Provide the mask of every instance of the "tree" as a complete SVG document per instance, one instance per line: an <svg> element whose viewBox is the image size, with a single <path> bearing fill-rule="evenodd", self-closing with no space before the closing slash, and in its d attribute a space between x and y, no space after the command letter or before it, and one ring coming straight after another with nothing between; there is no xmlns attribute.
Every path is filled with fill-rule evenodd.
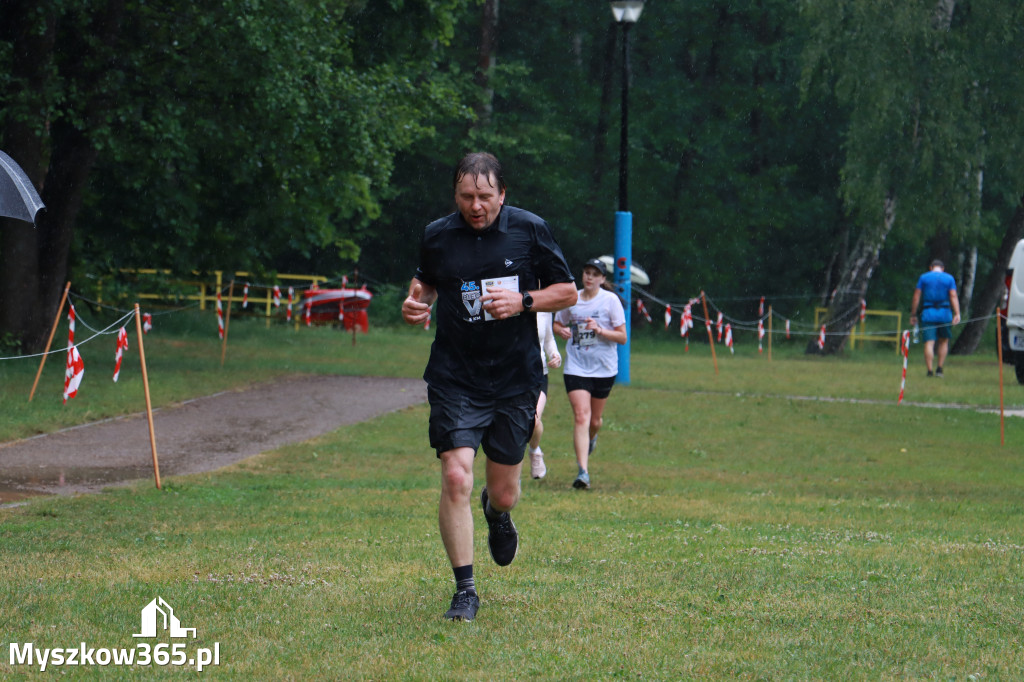
<svg viewBox="0 0 1024 682"><path fill-rule="evenodd" d="M26 163L49 208L36 231L5 229L0 254L0 335L9 332L31 349L43 338L66 274L76 226L84 228L76 246L90 264L136 265L140 262L186 271L196 268L253 268L262 263L287 261L290 253L309 260L324 252L356 259L358 235L379 213L397 152L430 134L433 121L462 114L462 101L452 80L432 69L436 51L451 39L454 16L465 4L462 0L424 0L378 4L296 0L271 6L240 0L125 4L124 0L64 0L46 4L24 0L3 5L0 51L0 96L4 144ZM362 49L376 42L380 51Z"/></svg>
<svg viewBox="0 0 1024 682"><path fill-rule="evenodd" d="M804 16L816 29L808 44L805 86L813 80L834 91L850 112L850 125L844 132L842 197L847 210L859 226L858 240L846 265L827 317L831 334L824 352L840 351L857 317L846 314L866 293L883 248L898 218L901 229L922 241L936 234L949 233L957 242L977 236L983 226L984 195L979 178L983 167L990 167L995 146L1020 148L1020 136L1010 131L1004 106L1019 99L1020 75L991 71L996 60L1018 60L1020 8L999 3L918 0L899 3L803 3ZM1004 157L1007 162L1001 169L1007 179L1021 180L1021 161Z"/></svg>

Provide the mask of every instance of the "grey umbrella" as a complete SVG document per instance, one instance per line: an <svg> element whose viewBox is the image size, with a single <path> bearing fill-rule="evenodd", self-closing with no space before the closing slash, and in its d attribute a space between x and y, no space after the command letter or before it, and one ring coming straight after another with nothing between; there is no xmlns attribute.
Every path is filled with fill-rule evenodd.
<svg viewBox="0 0 1024 682"><path fill-rule="evenodd" d="M0 151L0 216L13 218L33 223L39 210L45 207L37 191L27 176L18 164L4 152Z"/></svg>

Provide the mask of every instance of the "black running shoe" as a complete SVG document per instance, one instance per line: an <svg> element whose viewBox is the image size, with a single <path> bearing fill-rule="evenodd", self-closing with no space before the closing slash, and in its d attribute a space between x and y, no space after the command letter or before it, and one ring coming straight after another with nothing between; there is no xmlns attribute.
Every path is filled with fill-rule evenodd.
<svg viewBox="0 0 1024 682"><path fill-rule="evenodd" d="M518 533L511 519L509 511L503 512L497 519L493 520L487 517L486 511L488 503L488 497L486 487L484 487L481 496L481 503L484 510L484 517L489 527L488 542L490 553L497 565L504 566L511 564L516 555L518 547Z"/></svg>
<svg viewBox="0 0 1024 682"><path fill-rule="evenodd" d="M943 367L938 367L935 372L935 376L939 378L945 377L944 376Z"/></svg>
<svg viewBox="0 0 1024 682"><path fill-rule="evenodd" d="M479 607L479 598L477 594L474 590L462 590L456 592L452 599L450 609L444 614L444 618L448 620L459 621L473 621Z"/></svg>

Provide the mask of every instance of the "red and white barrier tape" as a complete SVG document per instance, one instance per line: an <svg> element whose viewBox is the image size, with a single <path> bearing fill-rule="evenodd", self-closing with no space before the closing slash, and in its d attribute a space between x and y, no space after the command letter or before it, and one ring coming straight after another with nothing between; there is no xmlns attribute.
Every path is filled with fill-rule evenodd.
<svg viewBox="0 0 1024 682"><path fill-rule="evenodd" d="M221 294L218 290L216 301L216 311L218 320L218 329L219 337L222 341L224 338L224 314Z"/></svg>
<svg viewBox="0 0 1024 682"><path fill-rule="evenodd" d="M128 335L125 327L123 327L118 331L115 354L115 368L112 381L117 382L119 377L124 351L128 350Z"/></svg>
<svg viewBox="0 0 1024 682"><path fill-rule="evenodd" d="M909 352L910 338L910 330L904 330L902 334L902 345L901 349L903 357L902 376L900 390L897 404L901 403L904 397L907 369Z"/></svg>
<svg viewBox="0 0 1024 682"><path fill-rule="evenodd" d="M64 404L70 398L76 397L78 389L84 375L84 362L74 342L76 319L76 313L73 304L69 304L69 331L63 399Z"/></svg>
<svg viewBox="0 0 1024 682"><path fill-rule="evenodd" d="M638 313L644 317L648 323L652 322L652 318L643 302L643 300L638 298L637 301L637 309Z"/></svg>

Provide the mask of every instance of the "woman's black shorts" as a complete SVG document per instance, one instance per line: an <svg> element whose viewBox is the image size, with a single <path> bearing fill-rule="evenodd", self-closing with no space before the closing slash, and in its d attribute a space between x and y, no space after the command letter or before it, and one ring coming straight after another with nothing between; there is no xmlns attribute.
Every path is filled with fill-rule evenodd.
<svg viewBox="0 0 1024 682"><path fill-rule="evenodd" d="M584 390L590 393L592 398L605 399L609 396L617 376L605 377L586 377L564 374L564 382L567 393L577 390Z"/></svg>

